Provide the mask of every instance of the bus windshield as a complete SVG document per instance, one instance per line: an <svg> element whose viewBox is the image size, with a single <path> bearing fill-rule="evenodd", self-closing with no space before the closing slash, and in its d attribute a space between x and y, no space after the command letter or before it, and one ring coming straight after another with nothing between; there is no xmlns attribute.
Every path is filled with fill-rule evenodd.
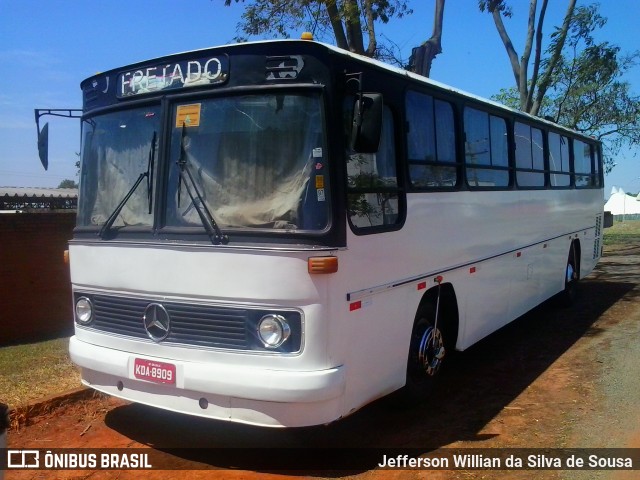
<svg viewBox="0 0 640 480"><path fill-rule="evenodd" d="M112 214L116 215L113 227L119 230L125 227L154 227L154 218L163 218L161 227L194 229L204 228L198 210L202 202L220 228L322 231L328 227L329 207L327 152L324 142L322 102L319 94L293 93L263 93L258 94L203 99L197 101L174 103L166 120L169 124L169 142L161 140L152 145L153 139L162 132L160 106L142 107L93 116L83 121L83 152L81 186L78 211L78 226L97 227L104 225ZM156 217L151 192L157 188L166 199L158 204L167 209ZM119 211L119 204L136 183L137 179L148 170L148 182L141 182ZM191 196L186 173L181 176L179 162L183 162L193 182ZM163 171L170 172L164 185L157 183ZM161 153L164 145L169 151Z"/></svg>
<svg viewBox="0 0 640 480"><path fill-rule="evenodd" d="M134 185L140 174L149 170L149 180L155 177L155 165L151 165L149 160L156 147L152 143L160 131L160 107L156 106L109 113L85 119L82 124L82 166L77 221L78 226L101 226L105 223ZM150 208L151 196L149 190L151 185L143 181L134 191L116 217L113 226L118 227L130 226L151 227L153 220L153 215Z"/></svg>
<svg viewBox="0 0 640 480"><path fill-rule="evenodd" d="M252 95L216 98L174 105L171 123L170 172L168 185L166 226L201 226L200 218L187 189L186 182L180 177L178 162L183 161L190 172L200 195L195 201L203 201L221 228L256 228L322 230L327 226L326 167L321 103L319 95L269 93Z"/></svg>

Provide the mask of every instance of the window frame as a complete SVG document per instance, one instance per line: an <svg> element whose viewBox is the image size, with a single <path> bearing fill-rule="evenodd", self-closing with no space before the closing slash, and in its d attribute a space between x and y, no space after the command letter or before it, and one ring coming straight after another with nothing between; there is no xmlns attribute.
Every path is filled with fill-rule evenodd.
<svg viewBox="0 0 640 480"><path fill-rule="evenodd" d="M548 151L545 135L545 130L519 120L515 119L513 123L514 145L514 157L515 179L515 184L518 190L540 190L547 189L548 183L548 171L546 157L545 153ZM524 168L518 165L518 142L516 132L518 125L527 127L528 133L529 157L531 168ZM534 130L540 132L542 164L542 169L534 168L535 160L533 134ZM520 173L542 174L542 184L528 185L522 185L518 179Z"/></svg>
<svg viewBox="0 0 640 480"><path fill-rule="evenodd" d="M462 121L461 125L464 145L464 172L465 184L468 189L476 191L483 190L493 191L504 190L511 190L514 184L512 171L513 169L511 157L512 145L513 139L511 129L507 127L512 123L507 116L501 115L495 112L480 108L471 104L463 105ZM488 128L487 135L488 133L487 141L489 148L489 164L472 164L467 161L469 156L466 149L467 139L467 126L466 115L468 109L485 115L487 120L486 125ZM469 170L493 171L498 172L506 172L507 176L507 181L498 185L493 186L483 185L473 185L469 180ZM492 135L493 126L491 122L495 119L501 120L504 125L505 144L506 150L504 153L506 160L506 166L498 165L494 165L494 159L499 157L493 153L495 144Z"/></svg>
<svg viewBox="0 0 640 480"><path fill-rule="evenodd" d="M572 138L564 134L551 130L547 130L547 144L546 153L548 157L547 161L549 178L549 189L568 189L572 188L574 184L571 157L572 159L571 148ZM556 170L552 169L551 160L551 135L556 135L559 141L560 161L561 161L560 170ZM564 185L554 185L554 176L559 176L557 175L568 178L568 184ZM562 155L563 151L562 142L563 137L566 141L566 151L567 157L566 159L567 167L566 171L564 168L565 163L564 158Z"/></svg>
<svg viewBox="0 0 640 480"><path fill-rule="evenodd" d="M347 220L351 231L358 236L395 231L402 229L406 220L407 211L406 200L406 190L403 186L404 180L401 160L404 154L400 148L399 135L401 135L397 113L391 104L385 102L383 108L383 123L381 143L388 137L392 143L395 172L395 186L356 188L350 187L348 170L346 166L349 162L349 156L353 154L358 155L376 155L378 154L361 154L349 151L345 151L345 183L346 187L345 198L345 208ZM350 195L373 194L379 195L384 193L394 195L397 199L397 215L395 223L365 226L359 226L354 223L350 211ZM385 138L384 125L386 121L388 117L393 129L392 134ZM344 108L351 106L350 97L345 97Z"/></svg>
<svg viewBox="0 0 640 480"><path fill-rule="evenodd" d="M572 165L572 170L574 181L575 189L583 189L600 188L596 185L595 178L594 164L595 154L595 146L591 143L578 138L572 138L572 156L573 160ZM576 143L583 145L584 147L588 147L589 151L588 163L589 167L589 172L578 172L576 168L577 163L576 148ZM586 185L578 185L578 176L585 177L589 180Z"/></svg>
<svg viewBox="0 0 640 480"><path fill-rule="evenodd" d="M404 100L404 139L406 151L406 167L407 183L409 190L418 192L429 191L452 191L460 189L462 174L462 165L459 154L458 125L459 125L458 112L455 104L451 101L414 88L409 88L405 91ZM431 118L424 123L432 128L431 136L434 142L433 149L435 160L426 160L412 159L409 152L410 148L410 138L413 127L410 123L409 109L416 103L410 101L410 95L421 96L431 100L431 110L424 113L431 113ZM411 166L418 166L431 167L454 170L455 180L454 185L420 185L414 182L411 170ZM439 136L447 131L438 129L437 103L445 105L449 108L451 115L450 134L452 135L453 161L438 161L440 151L439 146Z"/></svg>

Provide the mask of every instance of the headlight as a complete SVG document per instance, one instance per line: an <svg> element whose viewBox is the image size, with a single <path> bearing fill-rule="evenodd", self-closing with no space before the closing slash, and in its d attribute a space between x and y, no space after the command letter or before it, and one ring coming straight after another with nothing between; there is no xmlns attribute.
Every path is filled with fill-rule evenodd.
<svg viewBox="0 0 640 480"><path fill-rule="evenodd" d="M76 302L75 307L76 319L78 323L82 324L86 324L90 323L93 318L93 307L91 301L86 297L80 297Z"/></svg>
<svg viewBox="0 0 640 480"><path fill-rule="evenodd" d="M258 334L265 347L270 348L276 348L282 345L289 337L291 333L291 329L286 319L280 315L269 314L261 318L258 324Z"/></svg>

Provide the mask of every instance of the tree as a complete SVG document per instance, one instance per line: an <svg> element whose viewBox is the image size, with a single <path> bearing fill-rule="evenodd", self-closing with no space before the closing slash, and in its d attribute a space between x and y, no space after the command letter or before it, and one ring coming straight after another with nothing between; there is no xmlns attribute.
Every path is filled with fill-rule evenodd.
<svg viewBox="0 0 640 480"><path fill-rule="evenodd" d="M570 24L574 14L576 0L568 0L568 5L562 26L555 29L551 36L551 42L547 51L551 55L543 61L542 55L543 28L548 0L543 0L539 15L536 23L537 5L537 0L530 0L528 17L527 32L523 54L519 57L503 22L503 16L509 19L512 15L512 11L505 0L478 0L480 11L486 11L492 15L495 25L508 55L519 95L520 109L533 115L537 115L549 87L566 39ZM535 48L532 77L528 77L528 71L530 65L534 39L535 33Z"/></svg>
<svg viewBox="0 0 640 480"><path fill-rule="evenodd" d="M552 41L545 53L554 58L554 70L548 70L550 59L542 59L539 66L549 72L545 94L538 102L534 114L551 119L557 123L602 140L604 147L606 170L610 171L613 165L613 159L623 146L632 147L640 145L640 126L637 121L640 116L640 97L631 94L629 83L622 80L626 72L637 63L640 53L622 54L619 47L608 42L597 43L593 36L594 32L605 25L606 19L599 14L597 5L575 7L566 32L563 48L556 54L557 42ZM495 99L510 106L528 111L522 107L522 90L520 85L516 88L503 90ZM527 87L531 93L533 80L529 80Z"/></svg>
<svg viewBox="0 0 640 480"><path fill-rule="evenodd" d="M443 22L445 0L435 0L435 9L434 22L432 36L420 46L413 49L410 61L409 70L420 74L426 77L430 77L430 72L433 61L438 54L442 52L442 46L441 42Z"/></svg>
<svg viewBox="0 0 640 480"><path fill-rule="evenodd" d="M73 180L69 179L64 179L66 180L61 181L57 188L61 188L72 189L78 188L78 184Z"/></svg>
<svg viewBox="0 0 640 480"><path fill-rule="evenodd" d="M377 26L413 13L407 0L237 0L225 0L225 5L229 6L233 3L245 3L245 10L239 23L237 40L243 41L252 36L268 36L289 38L289 32L306 30L312 32L315 38L334 42L338 47L404 67L408 66L407 61L402 59L398 47L389 40L378 35L376 31ZM444 4L445 0L435 0L436 12L432 36L420 48L419 56L414 52L412 63L414 71L428 75L433 58L442 51L441 40Z"/></svg>

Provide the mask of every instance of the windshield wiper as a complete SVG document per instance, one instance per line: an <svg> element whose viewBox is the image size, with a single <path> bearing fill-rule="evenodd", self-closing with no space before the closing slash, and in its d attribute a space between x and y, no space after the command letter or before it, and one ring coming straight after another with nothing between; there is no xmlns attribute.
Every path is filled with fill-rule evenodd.
<svg viewBox="0 0 640 480"><path fill-rule="evenodd" d="M188 167L187 160L187 156L185 146L186 126L183 122L181 137L180 150L180 157L176 163L179 168L178 199L179 200L181 185L184 181L184 186L199 217L213 245L228 244L229 240L228 236L222 232L213 217L204 200Z"/></svg>
<svg viewBox="0 0 640 480"><path fill-rule="evenodd" d="M152 206L153 184L153 177L155 157L156 133L154 130L149 156L147 172L147 189L148 209L148 213L151 214L152 212Z"/></svg>
<svg viewBox="0 0 640 480"><path fill-rule="evenodd" d="M153 171L155 159L155 147L157 134L154 130L149 154L148 167L146 171L141 173L135 183L114 210L103 225L98 235L104 240L106 234L110 229L126 203L133 194L144 178L147 178L147 196L149 204L148 211L150 215L152 211L152 193Z"/></svg>

